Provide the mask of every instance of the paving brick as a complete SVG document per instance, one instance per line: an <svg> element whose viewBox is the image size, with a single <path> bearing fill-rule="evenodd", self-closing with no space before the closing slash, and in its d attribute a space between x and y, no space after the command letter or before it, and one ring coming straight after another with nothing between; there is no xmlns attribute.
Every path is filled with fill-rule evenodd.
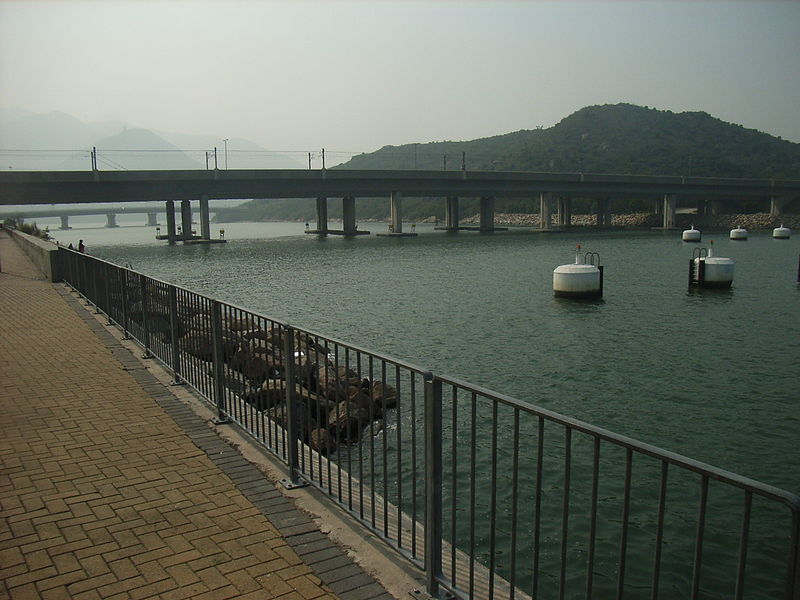
<svg viewBox="0 0 800 600"><path fill-rule="evenodd" d="M304 600L335 597L280 535L290 535L316 563L331 567L337 559L322 552L343 552L329 544L305 515L297 511L266 478L179 401L63 286L46 283L4 230L0 233L0 358L0 415L0 449L6 478L0 488L0 503L4 518L0 523L0 590L8 590L10 597L95 599L198 598L209 599L282 597ZM39 385L45 374L50 384L46 389ZM13 277L5 269L10 266L16 271Z"/></svg>

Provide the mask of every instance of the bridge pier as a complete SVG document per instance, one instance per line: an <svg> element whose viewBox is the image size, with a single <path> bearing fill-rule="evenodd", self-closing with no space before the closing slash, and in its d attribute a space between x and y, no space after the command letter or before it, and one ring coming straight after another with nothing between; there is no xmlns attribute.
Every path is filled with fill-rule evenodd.
<svg viewBox="0 0 800 600"><path fill-rule="evenodd" d="M63 230L70 230L71 228L69 225L69 215L62 215L60 216L61 224L60 229Z"/></svg>
<svg viewBox="0 0 800 600"><path fill-rule="evenodd" d="M776 218L782 215L784 207L790 202L791 198L787 197L770 197L770 218Z"/></svg>
<svg viewBox="0 0 800 600"><path fill-rule="evenodd" d="M572 213L572 199L568 197L558 197L558 212L557 217L558 225L562 227L569 226L571 225Z"/></svg>
<svg viewBox="0 0 800 600"><path fill-rule="evenodd" d="M551 230L553 205L552 207L553 196L551 192L542 192L540 195L540 230Z"/></svg>
<svg viewBox="0 0 800 600"><path fill-rule="evenodd" d="M611 226L611 207L610 209L611 201L607 198L601 198L594 201L596 224L599 227L607 227Z"/></svg>
<svg viewBox="0 0 800 600"><path fill-rule="evenodd" d="M434 230L449 231L458 231L462 229L459 225L460 216L459 215L459 198L454 196L446 196L445 213L445 220L443 226L435 226Z"/></svg>
<svg viewBox="0 0 800 600"><path fill-rule="evenodd" d="M167 240L170 245L174 245L177 239L176 230L175 208L173 200L167 200L166 205L167 233Z"/></svg>
<svg viewBox="0 0 800 600"><path fill-rule="evenodd" d="M114 228L118 227L118 226L116 222L116 214L114 213L109 212L106 216L107 216L107 222L106 227L109 228Z"/></svg>
<svg viewBox="0 0 800 600"><path fill-rule="evenodd" d="M479 228L480 232L491 232L495 230L494 224L495 210L495 202L494 197L480 197L480 217Z"/></svg>
<svg viewBox="0 0 800 600"><path fill-rule="evenodd" d="M329 231L328 226L328 214L327 210L328 206L326 197L316 197L316 222L317 224L316 229L307 231L305 233L323 235L327 235Z"/></svg>
<svg viewBox="0 0 800 600"><path fill-rule="evenodd" d="M383 237L389 236L393 237L400 236L416 236L416 233L403 233L402 226L402 192L398 191L394 191L390 193L390 212L389 233L379 233L376 235Z"/></svg>
<svg viewBox="0 0 800 600"><path fill-rule="evenodd" d="M674 194L665 194L663 201L663 214L662 227L666 229L670 229L675 227L676 222L675 218L677 205L677 196Z"/></svg>
<svg viewBox="0 0 800 600"><path fill-rule="evenodd" d="M181 200L181 217L182 233L181 240L192 239L192 221L191 202L188 200Z"/></svg>
<svg viewBox="0 0 800 600"><path fill-rule="evenodd" d="M201 197L199 202L200 206L201 228L201 239L206 240L211 240L210 231L210 223L209 200L208 195L203 194Z"/></svg>
<svg viewBox="0 0 800 600"><path fill-rule="evenodd" d="M146 226L150 227L154 227L159 225L158 221L157 220L157 213L155 212L148 212L147 215L147 224Z"/></svg>

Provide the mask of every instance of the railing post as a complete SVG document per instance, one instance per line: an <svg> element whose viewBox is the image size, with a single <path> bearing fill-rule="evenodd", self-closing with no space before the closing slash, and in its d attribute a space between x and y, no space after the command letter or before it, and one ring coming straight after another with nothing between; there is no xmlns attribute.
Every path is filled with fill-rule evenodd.
<svg viewBox="0 0 800 600"><path fill-rule="evenodd" d="M120 268L121 292L122 296L121 300L122 304L122 319L123 335L122 339L125 340L129 339L129 309L128 270L124 268Z"/></svg>
<svg viewBox="0 0 800 600"><path fill-rule="evenodd" d="M172 360L173 380L169 383L172 385L180 385L184 383L181 377L181 368L180 353L178 335L179 320L178 315L177 290L175 286L169 285L169 291L170 313L170 340L172 351Z"/></svg>
<svg viewBox="0 0 800 600"><path fill-rule="evenodd" d="M100 303L100 285L99 280L101 268L101 262L94 260L90 260L92 276L91 278L92 286L92 291L94 310L94 314L101 314Z"/></svg>
<svg viewBox="0 0 800 600"><path fill-rule="evenodd" d="M425 384L424 410L425 414L425 450L426 454L425 471L426 522L425 531L425 571L427 592L432 596L437 597L439 590L438 578L442 575L442 406L442 383L429 372L424 374Z"/></svg>
<svg viewBox="0 0 800 600"><path fill-rule="evenodd" d="M102 268L104 276L103 278L104 282L105 301L106 325L110 327L113 323L111 315L112 310L111 305L110 279L111 279L110 273L111 269L111 265L107 263L103 263L103 268Z"/></svg>
<svg viewBox="0 0 800 600"><path fill-rule="evenodd" d="M142 319L143 337L144 352L142 358L148 359L152 357L150 350L151 339L148 318L148 304L146 280L146 276L142 274L139 274L140 286Z"/></svg>
<svg viewBox="0 0 800 600"><path fill-rule="evenodd" d="M299 467L298 444L300 440L299 431L299 417L295 389L295 364L294 360L295 344L294 328L287 326L283 329L284 337L283 351L284 357L284 375L286 387L285 399L286 403L286 439L287 461L289 469L289 478L280 481L288 489L307 486L307 484L299 478Z"/></svg>
<svg viewBox="0 0 800 600"><path fill-rule="evenodd" d="M232 422L224 409L224 396L225 392L224 379L224 356L222 342L222 314L220 301L212 300L212 347L214 390L214 398L217 408L217 417L212 421L216 424L226 424Z"/></svg>

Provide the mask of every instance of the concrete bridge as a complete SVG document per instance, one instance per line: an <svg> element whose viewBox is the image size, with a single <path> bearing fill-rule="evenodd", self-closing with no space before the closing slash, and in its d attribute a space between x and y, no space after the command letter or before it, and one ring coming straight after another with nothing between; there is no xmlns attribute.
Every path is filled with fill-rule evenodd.
<svg viewBox="0 0 800 600"><path fill-rule="evenodd" d="M107 219L106 227L117 227L116 216L120 214L147 214L146 226L158 226L157 216L158 212L152 203L143 203L137 205L131 204L126 206L109 208L80 208L74 207L68 208L34 207L24 210L0 210L0 219L13 218L19 222L30 219L48 217L60 217L61 223L60 229L65 230L72 229L69 225L69 218L73 216L92 215L106 215Z"/></svg>
<svg viewBox="0 0 800 600"><path fill-rule="evenodd" d="M592 198L598 225L610 225L613 198L651 199L655 210L663 214L662 227L673 228L679 199L696 202L702 212L708 203L718 206L737 199L761 199L773 215L779 215L787 203L800 196L800 180L729 179L692 177L516 172L361 170L215 170L204 171L102 171L70 172L53 171L0 173L0 205L68 204L72 203L166 201L168 240L182 239L175 233L174 201L181 201L181 216L184 232L191 231L191 200L200 200L201 239L209 240L208 199L293 198L317 198L317 226L313 233L355 235L362 232L356 228L355 197L387 197L390 203L390 230L392 235L402 235L402 197L442 197L446 203L445 230L459 230L459 197L480 198L480 231L494 231L494 198L526 197L538 203L544 229L549 228L553 214L561 227L571 224L572 198ZM343 229L338 231L328 228L327 207L328 198L341 198L343 210Z"/></svg>

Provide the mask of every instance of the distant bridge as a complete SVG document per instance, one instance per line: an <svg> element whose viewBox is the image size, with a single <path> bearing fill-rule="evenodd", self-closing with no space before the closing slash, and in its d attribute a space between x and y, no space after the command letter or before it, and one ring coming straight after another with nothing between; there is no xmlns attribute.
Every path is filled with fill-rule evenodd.
<svg viewBox="0 0 800 600"><path fill-rule="evenodd" d="M800 195L800 180L780 180L522 172L382 170L215 170L79 172L54 171L0 172L0 205L68 204L73 203L167 201L168 234L174 238L174 200L182 201L183 231L189 231L191 221L190 200L200 200L202 238L208 237L208 199L291 198L317 198L317 233L357 234L355 208L355 197L387 197L390 201L390 229L394 235L402 235L402 197L441 197L446 199L446 230L459 230L458 199L465 197L480 198L480 231L494 230L494 197L528 197L539 202L543 228L548 228L555 213L558 225L569 225L571 220L571 202L573 198L594 198L598 225L610 225L611 203L615 198L653 199L663 214L663 227L674 227L678 197L704 202L723 203L745 198L760 199L769 204L771 214L779 215L786 204ZM327 222L327 198L341 198L343 203L343 231L329 230Z"/></svg>
<svg viewBox="0 0 800 600"><path fill-rule="evenodd" d="M0 219L12 218L26 220L49 217L61 217L61 229L69 229L69 218L73 216L96 215L105 215L107 219L107 227L116 227L116 216L120 214L147 214L146 226L158 226L157 217L158 211L152 203L143 203L139 204L128 204L124 206L110 207L79 208L72 206L62 206L58 208L33 206L26 209L0 210Z"/></svg>

